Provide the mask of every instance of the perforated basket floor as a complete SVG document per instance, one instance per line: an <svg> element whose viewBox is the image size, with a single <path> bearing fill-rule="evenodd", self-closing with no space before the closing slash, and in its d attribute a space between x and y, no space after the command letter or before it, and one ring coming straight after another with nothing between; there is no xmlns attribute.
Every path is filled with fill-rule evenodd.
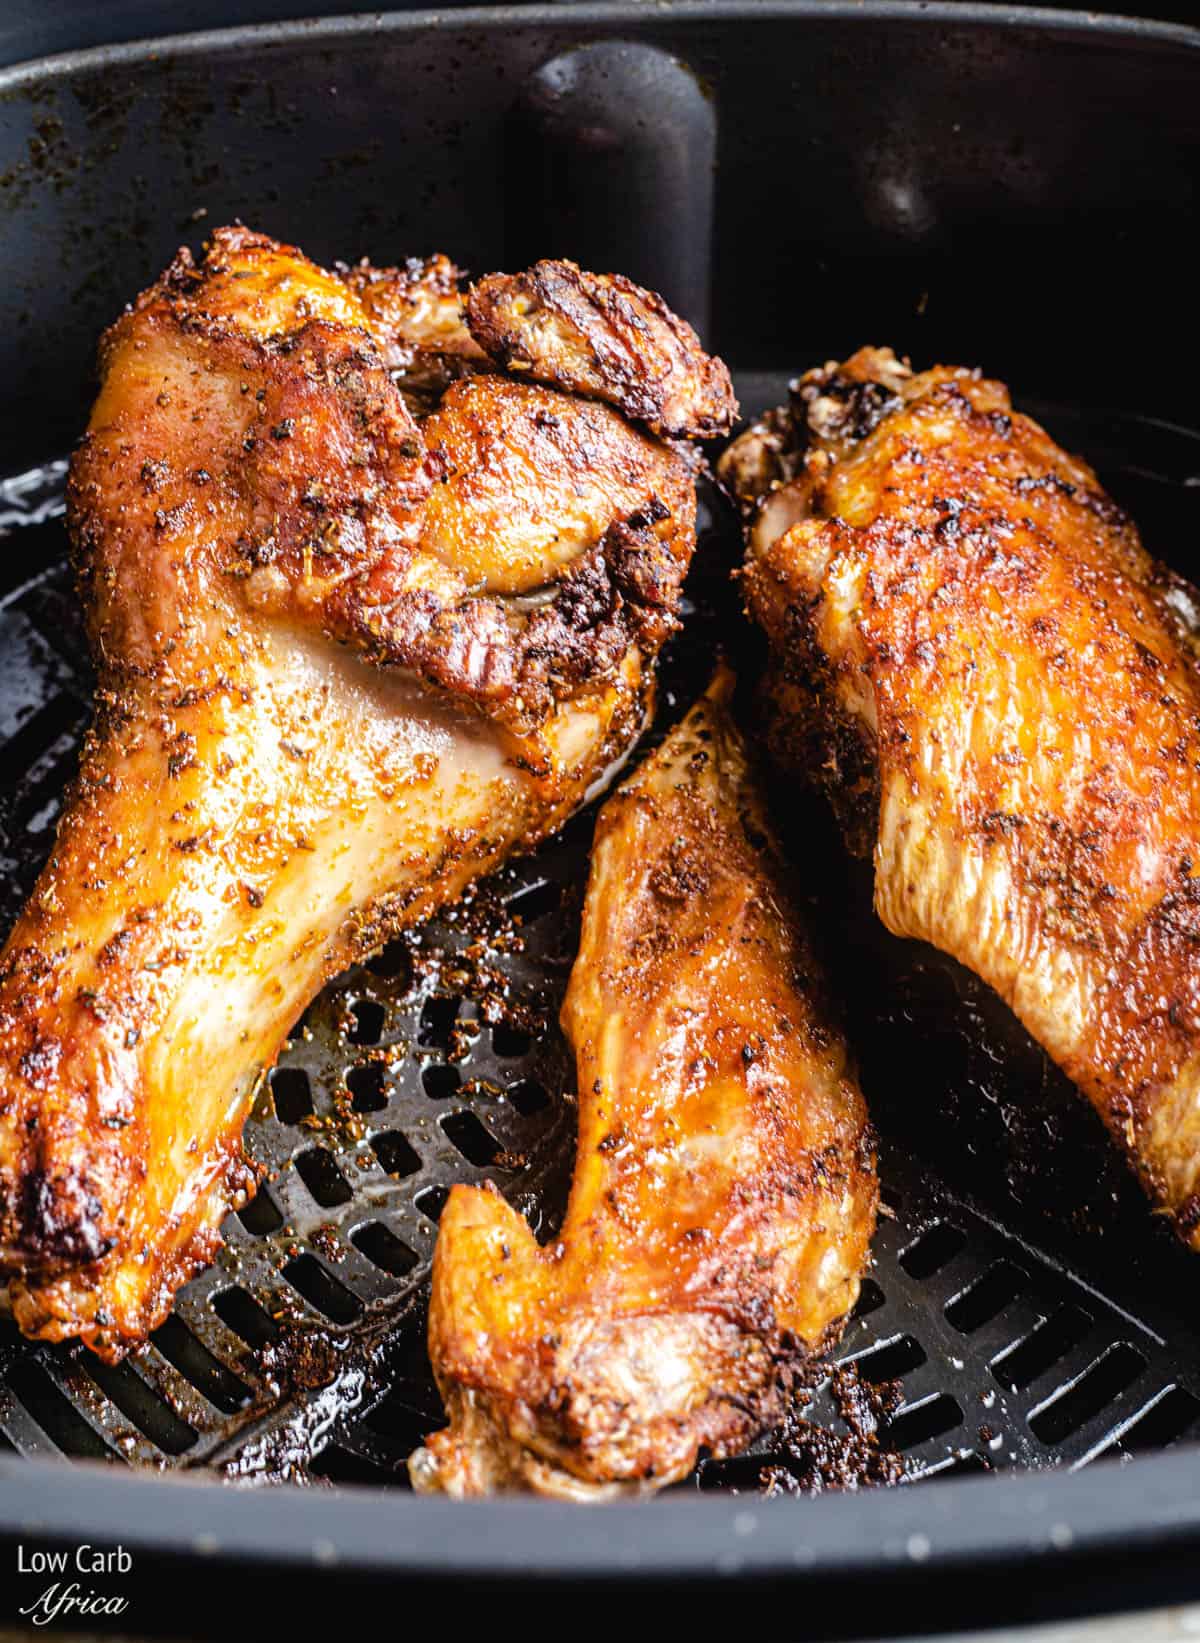
<svg viewBox="0 0 1200 1643"><path fill-rule="evenodd" d="M535 856L506 870L462 906L332 984L297 1025L248 1125L248 1148L271 1172L257 1200L229 1223L220 1260L182 1292L175 1313L146 1347L112 1370L81 1349L32 1347L0 1319L0 1447L163 1467L213 1465L239 1476L406 1483L405 1457L441 1416L423 1350L423 1305L438 1214L453 1181L492 1178L545 1235L554 1227L569 1182L574 1116L571 1071L555 1018L573 954L593 816L585 814ZM1200 1435L1200 1325L1192 1298L1200 1269L1155 1223L1088 1112L993 998L948 960L883 935L871 914L868 876L846 861L824 813L800 795L788 793L788 833L844 1005L882 1145L885 1212L859 1308L837 1353L864 1386L888 1386L872 1403L880 1447L900 1460L882 1471L846 1463L846 1376L816 1383L791 1433L767 1437L750 1457L701 1465L686 1487L785 1490L899 1475L910 1481L964 1469L1085 1464L1101 1453L1129 1454ZM0 484L5 593L0 598L0 916L6 929L44 858L90 702L90 675L64 557L61 499L64 463ZM1144 419L1069 414L1043 410L1061 440L1091 456L1159 554L1200 535L1200 438ZM703 685L718 640L754 656L753 635L731 631L728 571L739 553L737 528L714 497L690 587L690 620L664 661L659 733ZM782 377L750 377L739 384L750 412L782 397ZM821 1431L832 1433L837 1465L822 1456Z"/></svg>

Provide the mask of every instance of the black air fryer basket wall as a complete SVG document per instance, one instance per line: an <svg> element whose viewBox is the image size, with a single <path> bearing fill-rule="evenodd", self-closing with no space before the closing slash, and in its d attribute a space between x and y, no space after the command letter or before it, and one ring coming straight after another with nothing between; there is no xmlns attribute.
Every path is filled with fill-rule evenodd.
<svg viewBox="0 0 1200 1643"><path fill-rule="evenodd" d="M655 1580L708 1616L746 1614L751 1590L785 1595L793 1635L852 1636L1195 1594L1200 1543L1200 1269L1156 1227L1090 1117L996 1003L951 965L877 931L865 873L846 865L821 811L785 794L882 1136L886 1218L862 1303L840 1350L869 1382L900 1378L904 1401L881 1435L906 1461L901 1489L763 1499L758 1475L771 1455L804 1484L807 1461L766 1439L757 1458L714 1466L659 1501L583 1513L541 1503L416 1501L401 1490L404 1455L438 1417L421 1349L420 1299L441 1203L452 1180L492 1177L546 1229L562 1199L572 1124L569 1069L552 1019L572 950L591 819L502 876L466 920L455 914L332 986L297 1028L247 1135L272 1179L150 1347L111 1372L77 1349L31 1348L0 1321L0 1541L120 1541L188 1586L187 1610L139 1604L139 1628L237 1631L302 1610L314 1582L456 1578L457 1618L471 1598L519 1604L521 1583L572 1581L572 1603L597 1586L624 1605ZM350 18L194 36L55 58L0 75L0 342L6 431L0 482L0 908L7 923L44 855L89 701L90 678L63 561L62 462L87 415L97 334L184 242L236 217L301 246L321 261L446 251L473 272L564 253L661 287L732 364L746 411L777 402L798 369L874 341L930 361L979 363L1095 464L1161 556L1200 577L1200 457L1193 263L1200 153L1200 32L1163 25L971 5L667 4L552 7ZM664 661L664 721L702 686L716 641L730 636L737 526L710 489L687 627ZM521 917L525 949L502 963L514 1008L496 1014L462 954L474 927ZM212 1467L239 1477L306 1480L321 1488L233 1491L210 1480ZM836 1429L828 1389L806 1413ZM198 1580L189 1561L204 1556L223 1578Z"/></svg>
<svg viewBox="0 0 1200 1643"><path fill-rule="evenodd" d="M170 0L107 0L102 6L87 0L8 0L0 15L0 65L21 62L37 56L118 42L235 26L352 14L364 10L355 0ZM1184 22L1195 20L1194 0L1142 0L1138 3L1104 0L1090 10ZM465 0L449 0L439 11L463 7ZM410 3L395 10L419 10L419 6ZM574 0L556 0L561 6Z"/></svg>

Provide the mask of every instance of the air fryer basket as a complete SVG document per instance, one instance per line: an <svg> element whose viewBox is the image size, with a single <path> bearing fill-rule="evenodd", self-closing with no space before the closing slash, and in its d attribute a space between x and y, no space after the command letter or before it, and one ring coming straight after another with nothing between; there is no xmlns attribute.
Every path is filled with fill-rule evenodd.
<svg viewBox="0 0 1200 1643"><path fill-rule="evenodd" d="M847 862L819 805L788 792L786 824L845 1008L882 1145L885 1212L859 1308L837 1353L878 1396L879 1445L905 1474L897 1490L768 1499L870 1476L847 1433L839 1387L818 1383L789 1442L769 1435L752 1457L701 1464L691 1481L657 1502L588 1516L509 1502L463 1507L405 1497L404 1457L440 1416L423 1349L422 1305L439 1210L453 1181L491 1178L548 1233L569 1181L574 1095L556 1013L573 954L593 814L445 915L330 986L304 1017L262 1091L247 1137L270 1180L148 1346L111 1370L77 1347L32 1347L0 1320L0 1535L105 1533L177 1558L199 1551L318 1571L330 1561L415 1574L803 1579L812 1592L869 1569L880 1591L939 1566L944 1600L968 1559L1036 1554L1067 1605L1106 1590L1091 1557L1112 1540L1184 1581L1200 1508L1200 1337L1195 1264L1153 1221L1090 1115L985 989L923 947L890 941L871 917L869 875ZM90 673L64 559L63 459L85 416L95 335L181 241L238 216L324 258L447 251L476 272L543 252L620 268L665 290L734 366L746 413L780 401L795 370L868 341L988 368L1069 447L1088 455L1159 554L1196 576L1187 545L1200 536L1200 450L1184 249L1197 229L1200 33L1176 28L964 6L663 4L396 16L255 29L60 57L0 77L0 335L9 423L0 500L0 907L6 927L44 857L90 701ZM707 486L687 624L664 658L657 736L701 688L721 643L753 674L757 641L734 621L728 578L741 547L733 515ZM154 1483L145 1470L379 1487L276 1492L268 1520L216 1485ZM824 1633L873 1625L863 1597ZM109 1462L109 1468L28 1468L19 1457Z"/></svg>

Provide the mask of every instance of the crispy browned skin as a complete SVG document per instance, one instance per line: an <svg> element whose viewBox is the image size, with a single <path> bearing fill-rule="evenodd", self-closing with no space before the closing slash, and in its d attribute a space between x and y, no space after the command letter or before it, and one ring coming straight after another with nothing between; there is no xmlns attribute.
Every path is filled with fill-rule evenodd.
<svg viewBox="0 0 1200 1643"><path fill-rule="evenodd" d="M553 1248L539 1249L526 1222L493 1190L456 1186L441 1214L428 1330L431 1358L451 1420L409 1464L417 1487L460 1495L522 1489L582 1499L662 1487L689 1472L702 1445L716 1456L736 1452L779 1413L792 1369L833 1339L856 1298L875 1220L877 1193L872 1139L843 1038L829 1018L822 981L804 938L740 737L727 714L731 677L723 672L684 722L603 810L598 822L580 946L561 1019L578 1060L579 1130L575 1175L565 1223Z"/></svg>
<svg viewBox="0 0 1200 1643"><path fill-rule="evenodd" d="M427 413L451 382L479 370L495 370L495 365L468 330L460 270L444 255L423 259L411 258L400 268L378 268L365 261L338 270L362 303L381 346L385 362L408 404L418 415Z"/></svg>
<svg viewBox="0 0 1200 1643"><path fill-rule="evenodd" d="M618 275L591 275L570 261L542 261L522 275L491 274L474 286L467 299L471 331L494 358L537 381L599 397L665 436L709 438L730 425L737 411L729 374L721 361L700 354L694 330L669 310L662 299Z"/></svg>
<svg viewBox="0 0 1200 1643"><path fill-rule="evenodd" d="M670 627L693 541L694 494L685 460L605 407L483 372L455 383L422 426L414 421L388 370L400 347L384 294L390 279L412 293L408 271L328 274L290 248L240 229L219 231L200 267L185 252L105 337L102 390L70 475L70 523L99 678L96 716L49 863L0 958L0 1263L21 1328L47 1339L78 1335L112 1358L162 1320L175 1289L216 1250L222 1216L254 1190L240 1135L255 1080L324 979L558 824L628 746L645 718L653 654Z"/></svg>
<svg viewBox="0 0 1200 1643"><path fill-rule="evenodd" d="M1084 463L1063 453L1039 426L1013 410L1005 387L974 372L941 368L914 376L885 351L868 350L802 379L791 412L735 445L724 472L748 503L767 490L752 528L744 581L749 604L774 643L777 743L820 774L860 843L874 850L877 911L893 932L933 941L992 984L1094 1105L1160 1208L1187 1242L1200 1245L1200 703L1195 665L1194 594L1146 555L1136 532Z"/></svg>

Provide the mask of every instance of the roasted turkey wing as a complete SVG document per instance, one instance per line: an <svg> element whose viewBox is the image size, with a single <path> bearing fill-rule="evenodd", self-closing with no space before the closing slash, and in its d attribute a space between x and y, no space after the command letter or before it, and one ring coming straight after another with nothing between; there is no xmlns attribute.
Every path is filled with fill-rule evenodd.
<svg viewBox="0 0 1200 1643"><path fill-rule="evenodd" d="M744 745L727 712L731 677L724 671L680 726L603 809L598 820L580 944L561 1019L578 1061L579 1127L575 1173L566 1219L551 1248L539 1248L527 1224L494 1189L455 1186L440 1217L429 1322L430 1356L451 1420L409 1463L416 1487L463 1496L518 1489L584 1500L660 1488L690 1472L702 1447L717 1456L735 1453L780 1416L795 1369L835 1339L856 1299L875 1221L877 1190L873 1142L861 1094L794 902Z"/></svg>
<svg viewBox="0 0 1200 1643"><path fill-rule="evenodd" d="M989 982L1092 1103L1162 1211L1191 1245L1200 1244L1200 692L1196 669L1195 595L1145 552L1136 530L1084 462L1063 452L1039 425L1013 409L1006 388L972 370L939 368L915 375L886 350L869 349L801 378L789 407L741 437L722 464L725 478L750 511L745 597L771 640L775 748L827 787L857 845L874 853L876 911L895 934L928 939Z"/></svg>
<svg viewBox="0 0 1200 1643"><path fill-rule="evenodd" d="M112 1359L162 1321L176 1289L216 1251L221 1221L256 1185L240 1141L255 1082L325 979L561 823L633 744L651 702L653 656L676 622L679 588L694 545L694 492L689 461L606 404L501 375L471 336L454 272L446 262L330 273L264 235L219 230L199 265L185 251L104 337L101 391L70 473L69 522L98 677L96 713L49 861L0 958L0 1265L21 1328L44 1339L78 1336ZM430 401L430 353L462 362ZM724 370L696 351L695 369Z"/></svg>

